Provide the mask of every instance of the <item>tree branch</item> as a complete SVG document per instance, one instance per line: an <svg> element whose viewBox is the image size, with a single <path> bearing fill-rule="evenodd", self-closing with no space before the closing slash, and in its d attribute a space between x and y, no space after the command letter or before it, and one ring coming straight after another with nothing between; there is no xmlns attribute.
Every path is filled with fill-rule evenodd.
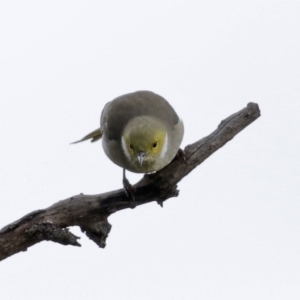
<svg viewBox="0 0 300 300"><path fill-rule="evenodd" d="M78 242L79 237L72 234L67 227L72 226L79 226L83 232L101 248L105 247L106 239L110 231L111 227L107 220L110 215L118 211L131 207L132 201L126 197L123 189L97 195L85 195L81 194L58 202L47 208L29 213L20 219L6 226L0 230L0 261L21 251L25 251L31 246L42 241L51 241L65 245L81 246ZM230 116L221 122L217 129L209 135L194 143L187 146L184 150L184 156L179 155L167 166L158 172L151 174L146 174L138 183L134 185L135 191L134 193L137 206L153 201L157 201L161 205L167 199L178 196L177 183L217 150L223 146L242 130L254 121L260 116L260 111L258 105L254 103L249 103L247 107Z"/></svg>

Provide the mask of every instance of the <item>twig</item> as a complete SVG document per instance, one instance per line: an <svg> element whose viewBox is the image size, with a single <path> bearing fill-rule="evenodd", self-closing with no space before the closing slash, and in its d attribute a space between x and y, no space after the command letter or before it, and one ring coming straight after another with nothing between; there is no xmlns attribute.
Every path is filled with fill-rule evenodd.
<svg viewBox="0 0 300 300"><path fill-rule="evenodd" d="M106 244L106 239L110 231L111 227L107 220L110 215L122 209L130 208L132 204L132 200L127 198L123 190L118 190L97 195L85 195L81 194L58 202L46 209L38 210L28 214L20 219L6 226L0 230L0 261L8 257L21 251L25 251L31 246L42 241L51 241L65 245L81 246L78 242L79 237L72 234L67 227L74 226L79 226L84 233L100 247L104 248ZM260 111L258 105L254 103L249 103L247 107L232 115L221 122L217 129L208 136L188 146L184 150L184 159L180 155L173 160L168 166L158 172L151 174L146 174L138 183L134 185L135 191L134 193L137 206L153 201L157 201L161 205L169 198L178 196L177 183L217 150L223 146L242 130L254 121L260 116Z"/></svg>

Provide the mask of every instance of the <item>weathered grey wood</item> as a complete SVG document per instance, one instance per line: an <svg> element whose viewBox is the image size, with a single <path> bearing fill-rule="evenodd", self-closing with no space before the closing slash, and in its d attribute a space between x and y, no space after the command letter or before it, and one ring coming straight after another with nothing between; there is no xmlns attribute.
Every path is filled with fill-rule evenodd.
<svg viewBox="0 0 300 300"><path fill-rule="evenodd" d="M0 261L21 251L25 251L31 246L42 241L51 241L66 245L81 246L78 242L79 237L72 234L67 227L74 226L79 226L83 232L101 248L105 247L106 239L110 231L111 227L107 220L110 215L122 209L130 208L132 204L131 200L127 198L123 190L118 190L97 195L85 195L81 194L58 202L46 209L38 210L28 214L20 219L2 228L0 232ZM170 164L160 171L152 174L146 174L138 183L134 185L135 191L134 193L137 206L153 201L156 201L162 205L163 201L178 196L177 183L217 150L223 146L242 130L254 121L260 116L260 111L258 105L254 103L249 103L247 107L232 115L221 122L217 129L208 136L186 147L184 150L185 161L180 155L173 160Z"/></svg>

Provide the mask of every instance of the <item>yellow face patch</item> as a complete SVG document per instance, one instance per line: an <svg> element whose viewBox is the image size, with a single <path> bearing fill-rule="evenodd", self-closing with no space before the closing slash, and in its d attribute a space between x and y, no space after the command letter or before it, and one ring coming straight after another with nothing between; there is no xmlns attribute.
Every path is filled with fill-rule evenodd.
<svg viewBox="0 0 300 300"><path fill-rule="evenodd" d="M150 142L149 149L149 153L152 153L153 155L160 156L164 147L166 136L166 132L162 131L158 131L152 139L152 142Z"/></svg>
<svg viewBox="0 0 300 300"><path fill-rule="evenodd" d="M157 164L161 157L162 159L166 153L167 149L168 139L166 130L165 125L157 121L145 116L143 117L139 117L134 119L134 121L129 123L124 131L122 138L122 147L125 155L130 162L138 167L138 154L144 153L145 155L141 168L150 168L150 165Z"/></svg>
<svg viewBox="0 0 300 300"><path fill-rule="evenodd" d="M144 152L148 155L160 156L165 144L166 134L166 133L162 131L159 131L155 132L137 132L126 137L124 137L123 142L123 147L125 146L128 153L129 154L136 155L140 152Z"/></svg>

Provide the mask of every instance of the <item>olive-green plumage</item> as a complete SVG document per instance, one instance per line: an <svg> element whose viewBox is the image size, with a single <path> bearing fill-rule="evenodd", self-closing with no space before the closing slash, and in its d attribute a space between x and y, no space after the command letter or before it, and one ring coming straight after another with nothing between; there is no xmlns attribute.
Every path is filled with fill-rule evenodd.
<svg viewBox="0 0 300 300"><path fill-rule="evenodd" d="M150 91L139 91L121 96L107 103L102 112L100 122L100 127L83 138L80 142L89 139L93 142L102 137L102 142L103 148L106 154L114 163L127 170L138 173L147 173L160 170L172 161L179 149L183 137L184 129L182 122L170 104L162 97Z"/></svg>

